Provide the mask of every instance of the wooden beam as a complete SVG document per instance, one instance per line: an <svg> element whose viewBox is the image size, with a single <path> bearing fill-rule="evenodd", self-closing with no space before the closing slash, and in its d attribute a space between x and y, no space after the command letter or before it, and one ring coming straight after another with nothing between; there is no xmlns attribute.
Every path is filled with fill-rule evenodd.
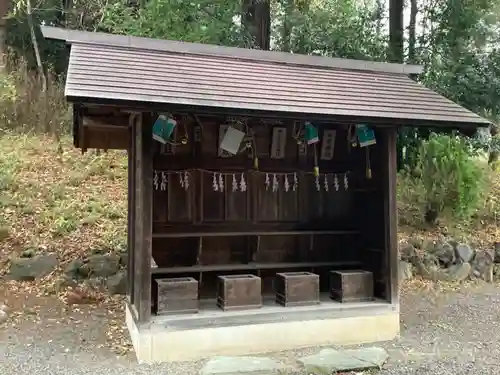
<svg viewBox="0 0 500 375"><path fill-rule="evenodd" d="M129 125L128 120L130 115L124 114L118 114L113 116L91 116L87 115L83 116L83 125L86 126L99 127L111 129L114 129L122 127L128 127Z"/></svg>
<svg viewBox="0 0 500 375"><path fill-rule="evenodd" d="M237 264L200 265L180 267L160 267L152 269L153 274L163 274L186 273L220 271L237 271L260 270L287 269L319 268L330 267L359 267L362 262L355 262L345 261L343 262L306 262L284 263L259 263Z"/></svg>
<svg viewBox="0 0 500 375"><path fill-rule="evenodd" d="M251 229L243 231L208 231L209 228L205 227L205 231L200 231L195 227L196 232L191 232L185 231L180 233L178 228L161 233L154 233L152 238L182 238L205 237L226 237L249 236L290 236L297 235L295 236L316 235L355 235L360 233L356 230L268 230L260 229L253 230Z"/></svg>
<svg viewBox="0 0 500 375"><path fill-rule="evenodd" d="M384 264L388 277L386 284L386 295L390 302L394 304L399 302L398 253L397 232L397 213L396 190L397 166L397 154L396 143L397 129L395 127L381 129L382 135L383 154L382 161L383 159L384 178L383 182L384 186L385 244Z"/></svg>

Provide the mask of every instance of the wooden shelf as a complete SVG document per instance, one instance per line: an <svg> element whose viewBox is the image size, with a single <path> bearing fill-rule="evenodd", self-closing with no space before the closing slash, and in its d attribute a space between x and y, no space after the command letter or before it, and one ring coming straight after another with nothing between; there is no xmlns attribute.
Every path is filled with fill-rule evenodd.
<svg viewBox="0 0 500 375"><path fill-rule="evenodd" d="M152 268L152 274L177 273L204 272L213 271L237 271L252 270L275 269L302 268L330 267L341 266L359 266L361 262L298 262L294 263L259 263L237 264L204 265L199 265L183 267L164 267Z"/></svg>
<svg viewBox="0 0 500 375"><path fill-rule="evenodd" d="M359 231L355 230L272 230L268 230L257 228L249 230L233 231L209 231L205 228L200 228L199 231L188 232L184 231L180 232L175 232L171 231L160 233L153 233L152 238L177 238L200 237L223 237L246 236L269 236L292 235L348 235L359 234Z"/></svg>

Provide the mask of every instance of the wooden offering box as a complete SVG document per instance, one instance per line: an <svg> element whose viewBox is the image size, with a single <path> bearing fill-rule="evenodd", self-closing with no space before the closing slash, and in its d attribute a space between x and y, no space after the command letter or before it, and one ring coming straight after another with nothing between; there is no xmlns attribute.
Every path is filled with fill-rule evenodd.
<svg viewBox="0 0 500 375"><path fill-rule="evenodd" d="M183 277L179 278L172 278L158 279L156 280L158 291L157 300L158 298L157 309L157 314L160 315L162 314L197 313L199 308L198 295L198 281L190 277Z"/></svg>
<svg viewBox="0 0 500 375"><path fill-rule="evenodd" d="M374 286L373 276L372 272L360 270L348 270L344 271L330 271L330 297L335 300L341 302L352 302L369 301L373 300Z"/></svg>
<svg viewBox="0 0 500 375"><path fill-rule="evenodd" d="M260 308L262 305L261 278L250 274L244 274L240 275L227 275L218 277L217 298L217 304L223 311L245 309Z"/></svg>
<svg viewBox="0 0 500 375"><path fill-rule="evenodd" d="M276 302L286 307L291 306L295 306L319 304L319 276L309 272L289 272L285 273L278 273L276 276Z"/></svg>

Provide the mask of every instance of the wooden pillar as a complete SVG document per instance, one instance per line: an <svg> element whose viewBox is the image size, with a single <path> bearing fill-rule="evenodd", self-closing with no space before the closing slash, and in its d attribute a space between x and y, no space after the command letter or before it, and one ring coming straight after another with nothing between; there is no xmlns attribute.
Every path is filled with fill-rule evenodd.
<svg viewBox="0 0 500 375"><path fill-rule="evenodd" d="M128 160L128 212L127 235L128 262L127 265L127 295L130 303L133 307L135 300L134 287L135 277L134 279L135 259L135 179L135 145L136 119L135 115L130 115L129 127L128 128L129 137Z"/></svg>
<svg viewBox="0 0 500 375"><path fill-rule="evenodd" d="M397 146L396 148L397 132L396 127L389 127L382 130L383 138L383 160L384 178L383 182L384 188L384 205L385 227L385 247L384 268L388 275L386 286L386 295L390 302L394 304L399 302L398 253L397 232L397 206L396 197L397 161Z"/></svg>
<svg viewBox="0 0 500 375"><path fill-rule="evenodd" d="M150 321L151 311L151 268L152 246L152 195L153 191L152 186L153 165L152 154L152 126L147 120L144 115L137 115L135 125L134 149L135 153L135 160L134 176L135 184L134 188L135 200L134 204L135 208L134 220L135 224L134 243L134 266L133 273L134 283L133 287L134 299L134 305L136 309L138 323L144 323Z"/></svg>

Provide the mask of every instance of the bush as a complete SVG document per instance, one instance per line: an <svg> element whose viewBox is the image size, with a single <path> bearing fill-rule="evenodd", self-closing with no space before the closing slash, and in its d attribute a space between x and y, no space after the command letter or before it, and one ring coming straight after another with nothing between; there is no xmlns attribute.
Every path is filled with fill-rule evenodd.
<svg viewBox="0 0 500 375"><path fill-rule="evenodd" d="M401 171L398 176L398 213L401 224L414 226L424 222L435 224L438 218L452 219L457 224L463 224L474 215L485 216L483 203L489 199L488 193L491 189L490 178L491 172L486 166L486 161L480 162L471 147L469 139L456 135L431 134L428 140L422 140L416 155L415 168Z"/></svg>
<svg viewBox="0 0 500 375"><path fill-rule="evenodd" d="M473 215L480 206L482 201L482 192L486 184L486 173L477 161L470 155L467 143L463 137L456 135L431 134L428 140L423 141L419 149L417 168L413 173L414 177L421 180L423 188L425 207L425 218L427 222L432 223L446 211L452 214L453 218L461 220L468 219Z"/></svg>
<svg viewBox="0 0 500 375"><path fill-rule="evenodd" d="M63 134L68 134L70 130L71 114L65 99L62 85L54 76L48 76L47 91L43 92L43 86L37 76L28 70L25 62L19 61L16 72L6 75L0 75L0 130L12 130L24 133L51 134L57 138Z"/></svg>

